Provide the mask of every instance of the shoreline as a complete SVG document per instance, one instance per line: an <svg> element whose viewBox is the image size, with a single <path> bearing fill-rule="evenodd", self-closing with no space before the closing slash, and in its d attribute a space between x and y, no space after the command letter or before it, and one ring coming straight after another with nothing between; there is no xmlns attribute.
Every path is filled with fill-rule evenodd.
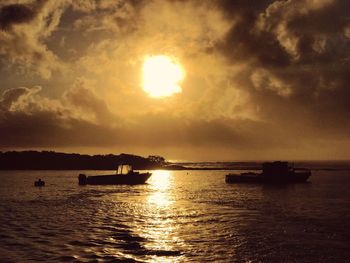
<svg viewBox="0 0 350 263"><path fill-rule="evenodd" d="M240 167L236 168L226 167L212 167L214 168L208 167L201 168L189 167L177 168L159 167L161 168L147 169L148 168L142 169L136 169L134 170L141 171L154 171L158 170L177 171L260 171L263 169L256 167L252 168L248 167ZM57 168L47 169L48 168L42 169L1 169L0 167L0 171L115 171L115 169L83 169L85 168L79 169L55 169ZM350 171L350 168L312 168L304 167L312 171Z"/></svg>

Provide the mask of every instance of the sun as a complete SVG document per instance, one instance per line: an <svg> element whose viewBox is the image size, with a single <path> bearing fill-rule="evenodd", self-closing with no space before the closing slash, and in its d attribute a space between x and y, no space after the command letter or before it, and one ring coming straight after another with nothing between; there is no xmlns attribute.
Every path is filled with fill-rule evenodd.
<svg viewBox="0 0 350 263"><path fill-rule="evenodd" d="M183 91L180 85L186 75L182 67L176 61L165 55L155 55L146 57L143 64L143 89L150 97L158 98L167 97Z"/></svg>

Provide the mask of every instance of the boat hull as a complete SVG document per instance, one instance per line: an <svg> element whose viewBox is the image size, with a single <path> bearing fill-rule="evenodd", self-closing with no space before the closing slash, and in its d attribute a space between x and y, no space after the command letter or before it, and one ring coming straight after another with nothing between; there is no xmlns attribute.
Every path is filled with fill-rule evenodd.
<svg viewBox="0 0 350 263"><path fill-rule="evenodd" d="M144 184L149 179L152 174L150 173L129 173L131 174L109 175L105 175L87 176L84 174L80 174L78 179L79 181L79 185L129 185Z"/></svg>
<svg viewBox="0 0 350 263"><path fill-rule="evenodd" d="M299 183L303 183L307 182L308 178L310 177L311 173L310 171L307 171L303 172L297 172L281 176L275 175L253 174L230 174L226 175L225 180L226 183L239 184L243 183L244 184L250 183L253 184L284 184Z"/></svg>

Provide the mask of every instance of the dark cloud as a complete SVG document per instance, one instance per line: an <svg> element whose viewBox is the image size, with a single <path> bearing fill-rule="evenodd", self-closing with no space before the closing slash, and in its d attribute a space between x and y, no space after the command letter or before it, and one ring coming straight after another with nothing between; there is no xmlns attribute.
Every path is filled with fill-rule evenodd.
<svg viewBox="0 0 350 263"><path fill-rule="evenodd" d="M350 5L348 1L338 0L340 1L306 1L295 4L290 2L275 3L269 6L264 13L261 14L257 22L258 30L262 33L272 33L274 37L289 55L294 63L301 64L330 63L349 56L349 39L344 35L344 31L349 24L348 18Z"/></svg>
<svg viewBox="0 0 350 263"><path fill-rule="evenodd" d="M337 130L339 134L344 134L343 128L348 132L348 125L343 125L348 115L350 107L346 101L350 96L349 84L350 67L349 63L350 55L350 37L345 33L349 26L349 1L338 1L262 1L257 4L253 4L249 1L222 1L221 5L232 18L238 21L232 28L226 38L217 48L234 64L238 61L248 65L236 80L240 85L241 89L249 90L253 102L257 104L264 119L270 119L284 127L291 123L298 122L313 128L317 127L326 130Z"/></svg>
<svg viewBox="0 0 350 263"><path fill-rule="evenodd" d="M220 1L222 7L226 13L231 15L237 22L232 28L225 40L218 46L224 53L233 59L237 59L244 60L251 59L257 64L266 67L282 66L286 67L290 65L299 64L312 64L324 62L327 63L341 59L345 59L349 57L349 37L344 35L344 31L349 25L349 13L350 5L348 1L339 0L335 1L260 1L257 3L249 1Z"/></svg>
<svg viewBox="0 0 350 263"><path fill-rule="evenodd" d="M281 67L288 66L289 60L288 56L278 42L270 33L261 34L258 36L253 32L256 20L247 20L243 19L238 21L236 25L232 29L224 42L220 43L219 47L224 53L227 58L231 58L234 61L244 63L248 61L251 61L257 64L269 67Z"/></svg>
<svg viewBox="0 0 350 263"><path fill-rule="evenodd" d="M0 148L15 147L21 148L40 147L124 147L145 148L214 147L233 148L237 150L250 149L259 149L268 139L271 149L280 145L276 139L276 132L272 132L267 123L245 120L231 120L227 119L205 120L175 117L165 113L143 114L131 121L120 119L109 111L104 102L98 98L95 94L80 83L68 91L64 97L64 101L68 101L68 104L62 104L58 101L48 101L39 95L41 87L9 89L4 92L0 101L2 106L0 110L0 125L2 133L0 141ZM253 132L257 129L263 131L257 135ZM92 119L90 113L96 114ZM291 146L286 141L285 146ZM82 100L76 100L79 96ZM277 136L284 136L284 133Z"/></svg>
<svg viewBox="0 0 350 263"><path fill-rule="evenodd" d="M218 0L216 3L225 13L226 14L231 17L235 17L237 15L244 17L244 15L249 14L256 15L265 10L265 9L269 4L273 2L273 0L250 1L240 0Z"/></svg>
<svg viewBox="0 0 350 263"><path fill-rule="evenodd" d="M0 141L0 147L42 147L65 146L71 145L76 146L86 145L87 146L105 146L109 144L118 142L118 128L114 128L110 125L106 124L106 120L111 118L112 115L103 101L96 96L92 91L85 87L80 81L77 85L67 91L64 102L45 98L40 95L41 87L26 88L26 87L10 89L5 91L0 99L0 126L2 134ZM85 100L76 100L75 96L85 97ZM104 123L100 124L102 119Z"/></svg>
<svg viewBox="0 0 350 263"><path fill-rule="evenodd" d="M27 22L32 20L37 14L36 9L35 11L34 6L18 4L10 4L12 5L7 5L0 8L0 28L7 30L12 24L18 24Z"/></svg>
<svg viewBox="0 0 350 263"><path fill-rule="evenodd" d="M294 158L299 151L308 145L313 136L313 130L301 123L290 123L286 120L283 126L273 120L264 122L244 119L235 119L219 118L212 120L197 119L178 117L164 113L142 114L131 121L118 118L105 108L105 103L92 92L87 95L87 99L75 104L76 100L67 97L62 98L69 103L64 105L55 101L48 101L43 97L39 97L40 87L12 89L4 92L1 100L0 119L1 136L0 141L0 148L43 148L50 149L59 147L70 149L74 148L115 149L128 149L134 152L142 151L148 153L153 150L166 155L166 150L191 158L206 158L213 159L217 158L217 151L225 150L238 158L263 158L267 154L272 158ZM82 97L88 92L86 87L72 87L72 93ZM332 138L334 134L317 132L323 139L327 137ZM195 151L200 151L197 157L193 156ZM90 112L99 113L91 117ZM298 131L303 135L296 138ZM288 104L283 111L288 112ZM281 111L285 108L280 104Z"/></svg>
<svg viewBox="0 0 350 263"><path fill-rule="evenodd" d="M23 74L24 73L32 74L33 73L37 74L43 78L50 78L53 70L62 70L61 63L58 58L46 45L45 41L58 26L61 16L65 8L65 2L61 1L54 1L50 0L44 1L33 1L26 4L10 3L0 4L0 69L5 68L10 68L13 73Z"/></svg>
<svg viewBox="0 0 350 263"><path fill-rule="evenodd" d="M78 80L75 84L73 88L67 90L64 94L63 99L80 111L82 115L89 115L89 114L94 116L94 120L100 123L107 123L119 120L111 113L105 101L97 96L93 90L87 87L83 80Z"/></svg>
<svg viewBox="0 0 350 263"><path fill-rule="evenodd" d="M30 90L24 87L20 87L18 88L14 88L6 90L3 92L1 102L1 108L4 110L9 110L13 102L15 102L22 96L29 93L30 91Z"/></svg>

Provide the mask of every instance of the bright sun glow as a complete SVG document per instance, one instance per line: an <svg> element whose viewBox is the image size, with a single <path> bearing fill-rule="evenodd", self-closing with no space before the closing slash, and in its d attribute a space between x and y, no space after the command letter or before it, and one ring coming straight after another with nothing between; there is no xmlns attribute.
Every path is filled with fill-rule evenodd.
<svg viewBox="0 0 350 263"><path fill-rule="evenodd" d="M148 93L152 97L158 98L170 96L174 94L179 93L182 91L180 84L185 77L185 73L181 66L169 57L164 55L159 55L155 56L150 56L145 59L143 66L143 90Z"/></svg>
<svg viewBox="0 0 350 263"><path fill-rule="evenodd" d="M168 191L171 186L172 182L172 174L170 171L162 170L156 170L152 172L152 175L149 181L148 181L152 188L153 192L149 197L149 198L148 202L153 205L155 205L158 207L162 207L170 205L172 203L169 199L169 195Z"/></svg>

